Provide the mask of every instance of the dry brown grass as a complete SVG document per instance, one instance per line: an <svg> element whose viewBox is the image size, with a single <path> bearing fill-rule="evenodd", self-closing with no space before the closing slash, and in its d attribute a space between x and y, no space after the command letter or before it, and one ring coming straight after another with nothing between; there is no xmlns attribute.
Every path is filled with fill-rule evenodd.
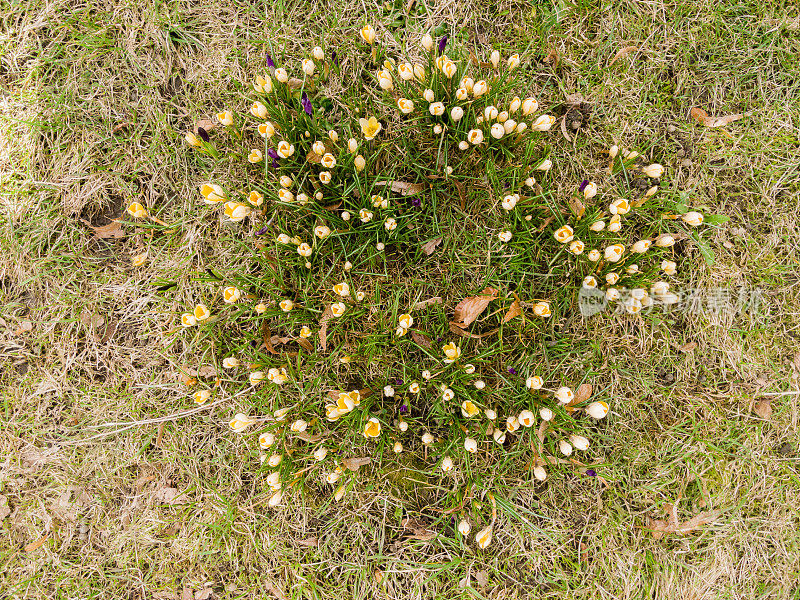
<svg viewBox="0 0 800 600"><path fill-rule="evenodd" d="M670 169L674 188L732 220L712 244L718 261L708 268L696 252L686 286L763 289L762 316L694 314L659 320L573 322L570 333L584 336L581 357L599 373L594 381L614 398L616 415L599 434L597 460L607 462L606 485L569 475L534 488L526 481L508 501L520 518L503 515L492 551L483 553L445 536L426 543L404 540L399 518L405 514L388 480L335 506L312 494L277 513L267 513L251 447L224 430L225 415L212 410L162 427L146 426L87 444L50 446L50 442L90 425L179 411L177 370L182 348L168 348L166 317L191 296L186 269L224 251L211 245L192 209L197 176L175 138L196 120L223 106L242 105L239 85L264 67L267 43L296 48L309 36L324 36L345 49L372 4L312 3L165 5L44 0L3 6L0 149L2 227L0 353L4 360L0 450L0 490L12 510L0 523L0 595L15 597L117 597L130 599L203 588L210 580L218 597L367 598L796 598L800 565L797 393L772 397L773 416L764 421L751 412L761 393L797 392L798 280L798 36L783 24L784 11L796 20L796 7L764 2L622 2L609 9L592 2L531 7L528 3L415 2L410 27L450 22L477 43L501 42L543 58L554 47L560 64L539 62L533 84L549 107L558 107L567 94L580 93L593 105L592 118L579 132L574 153L592 153L592 142L617 138L621 144L643 146ZM123 204L138 197L163 210L162 218L188 221L186 238L158 253L157 268L134 270L129 257L150 244L143 232L113 243L94 240L80 217L97 226L120 214ZM720 519L698 532L654 540L647 518L664 519L664 504L679 502L681 520L704 510L721 510ZM703 129L686 117L692 105L716 114L750 111L752 116L721 130ZM165 277L178 282L180 292L168 303L152 291ZM163 503L166 487L187 494L173 506ZM615 52L627 45L640 47L608 67Z"/></svg>

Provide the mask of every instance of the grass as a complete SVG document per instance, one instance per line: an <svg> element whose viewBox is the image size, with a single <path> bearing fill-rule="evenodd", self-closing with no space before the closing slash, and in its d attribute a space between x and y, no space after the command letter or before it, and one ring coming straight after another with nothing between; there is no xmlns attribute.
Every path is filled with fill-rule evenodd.
<svg viewBox="0 0 800 600"><path fill-rule="evenodd" d="M0 164L2 219L0 286L3 374L0 489L12 512L2 520L0 592L13 597L179 597L184 588L200 591L208 581L218 597L359 598L365 597L798 598L798 401L796 391L797 245L798 52L797 7L777 2L677 2L414 4L411 13L367 5L372 22L418 31L428 24L451 23L472 43L525 52L537 58L530 88L551 113L561 116L566 96L580 92L592 111L569 119L581 122L574 145L555 132L549 139L557 156L570 151L578 164L596 164L595 153L612 139L668 166L666 195L732 218L728 226L709 230L712 266L688 243L681 273L684 288L761 289L764 303L760 314L676 313L637 319L558 318L545 336L549 369L578 384L585 375L611 403L613 412L592 435L592 458L606 483L565 470L539 485L519 473L519 459L512 454L470 475L472 490L432 474L414 454L360 469L358 487L340 504L321 485L272 512L252 440L231 435L226 426L236 401L182 420L133 428L119 435L50 449L51 441L92 436L89 425L169 415L192 405L178 377L179 367L197 357L167 334L172 316L216 286L196 281L195 274L231 263L230 231L215 239L196 207L198 164L175 140L196 121L225 107L244 107L242 84L264 69L266 51L291 53L315 39L347 49L365 17L363 6L280 3L268 8L246 4L154 5L52 2L4 5L0 37L3 93ZM403 302L439 295L446 301L426 317L442 324L460 299L480 289L490 268L479 232L486 218L468 204L463 213L443 200L437 219L445 240L419 273L410 265L375 277L375 286L394 274L404 285ZM482 504L478 520L491 513L484 490L494 490L499 514L494 543L485 552L461 541L439 509L469 492ZM95 240L85 224L104 225L134 198L143 198L167 223L182 222L183 235L149 237L145 230L114 241ZM666 505L677 503L680 520L716 508L721 516L697 532L654 539L647 519L664 519ZM694 105L716 115L744 112L750 115L722 129L704 129L687 117ZM441 534L429 541L408 539L402 521L408 517ZM581 175L564 170L554 184L558 196ZM171 506L160 501L167 487L186 493L186 501ZM150 252L150 269L132 268L131 255ZM762 420L751 409L768 397L774 413ZM383 295L385 313L404 303ZM609 65L620 47L638 47ZM479 347L494 357L499 349L489 341Z"/></svg>

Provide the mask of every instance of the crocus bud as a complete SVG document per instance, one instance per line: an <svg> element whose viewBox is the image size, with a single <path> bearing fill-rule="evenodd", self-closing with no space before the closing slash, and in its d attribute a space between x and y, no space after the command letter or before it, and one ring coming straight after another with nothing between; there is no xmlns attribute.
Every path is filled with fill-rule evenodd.
<svg viewBox="0 0 800 600"><path fill-rule="evenodd" d="M467 141L473 145L477 145L483 142L484 138L483 132L478 129L473 129L468 132Z"/></svg>
<svg viewBox="0 0 800 600"><path fill-rule="evenodd" d="M434 116L439 116L443 115L445 111L445 105L441 102L435 102L429 105L429 110L430 114Z"/></svg>
<svg viewBox="0 0 800 600"><path fill-rule="evenodd" d="M465 536L468 535L471 530L471 527L468 521L464 519L460 521L458 525L458 530L460 534Z"/></svg>
<svg viewBox="0 0 800 600"><path fill-rule="evenodd" d="M477 98L485 94L488 90L488 85L486 81L480 80L474 84L472 92L474 97Z"/></svg>
<svg viewBox="0 0 800 600"><path fill-rule="evenodd" d="M516 112L520 108L522 103L519 97L514 97L511 102L509 106L509 112L512 114Z"/></svg>
<svg viewBox="0 0 800 600"><path fill-rule="evenodd" d="M554 414L551 409L546 407L542 407L539 412L541 417L544 421L548 421L548 422L552 420L554 416Z"/></svg>
<svg viewBox="0 0 800 600"><path fill-rule="evenodd" d="M517 68L520 63L520 59L519 54L513 54L508 58L507 63L509 70L513 70Z"/></svg>
<svg viewBox="0 0 800 600"><path fill-rule="evenodd" d="M531 410L525 410L521 411L518 417L518 421L521 426L528 428L534 425L534 416Z"/></svg>
<svg viewBox="0 0 800 600"><path fill-rule="evenodd" d="M558 389L554 394L557 400L562 404L567 404L574 399L574 393L569 387L563 386Z"/></svg>
<svg viewBox="0 0 800 600"><path fill-rule="evenodd" d="M425 68L420 64L415 64L413 68L414 75L417 80L421 82L425 82Z"/></svg>
<svg viewBox="0 0 800 600"><path fill-rule="evenodd" d="M459 106L456 106L451 109L450 114L451 119L455 122L457 122L463 117L464 113L463 109Z"/></svg>
<svg viewBox="0 0 800 600"><path fill-rule="evenodd" d="M483 529L476 534L475 539L481 549L485 549L490 545L492 538L492 526L490 525Z"/></svg>
<svg viewBox="0 0 800 600"><path fill-rule="evenodd" d="M606 248L604 252L605 259L610 262L614 263L618 262L621 258L624 252L625 247L621 244L616 244Z"/></svg>
<svg viewBox="0 0 800 600"><path fill-rule="evenodd" d="M302 69L304 73L308 76L312 76L315 70L315 62L311 59L302 59Z"/></svg>
<svg viewBox="0 0 800 600"><path fill-rule="evenodd" d="M502 122L505 133L508 134L512 133L516 128L517 127L517 123L515 120L511 119L507 119L503 123Z"/></svg>
<svg viewBox="0 0 800 600"><path fill-rule="evenodd" d="M356 156L354 163L357 171L360 172L365 168L366 164L366 162L363 156L359 154L359 155Z"/></svg>
<svg viewBox="0 0 800 600"><path fill-rule="evenodd" d="M467 437L464 441L464 447L468 452L473 453L477 453L477 442L474 438Z"/></svg>
<svg viewBox="0 0 800 600"><path fill-rule="evenodd" d="M287 71L283 68L277 68L274 73L275 77L279 82L284 83L288 82L288 75Z"/></svg>
<svg viewBox="0 0 800 600"><path fill-rule="evenodd" d="M546 131L550 129L555 122L555 117L548 115L542 115L535 120L531 127L535 131Z"/></svg>
<svg viewBox="0 0 800 600"><path fill-rule="evenodd" d="M365 26L360 30L360 34L363 40L367 43L371 45L374 43L376 35L374 28L369 24L365 24Z"/></svg>
<svg viewBox="0 0 800 600"><path fill-rule="evenodd" d="M433 90L429 89L425 89L423 93L423 97L426 101L430 103L434 101L434 94Z"/></svg>
<svg viewBox="0 0 800 600"><path fill-rule="evenodd" d="M527 378L526 382L526 386L528 389L535 390L541 389L543 386L543 379L539 376L532 376Z"/></svg>
<svg viewBox="0 0 800 600"><path fill-rule="evenodd" d="M704 218L702 214L695 211L691 211L681 215L681 219L686 223L691 226L696 227L703 223Z"/></svg>
<svg viewBox="0 0 800 600"><path fill-rule="evenodd" d="M661 270L666 274L671 276L676 273L677 264L673 261L663 260L661 264Z"/></svg>
<svg viewBox="0 0 800 600"><path fill-rule="evenodd" d="M500 55L499 51L495 50L491 53L490 57L490 61L494 68L496 69L499 65L500 59Z"/></svg>
<svg viewBox="0 0 800 600"><path fill-rule="evenodd" d="M320 61L324 60L324 52L322 48L318 46L317 46L312 50L312 54L315 59Z"/></svg>
<svg viewBox="0 0 800 600"><path fill-rule="evenodd" d="M609 150L609 154L612 159L616 158L619 152L619 147L616 145L612 145Z"/></svg>
<svg viewBox="0 0 800 600"><path fill-rule="evenodd" d="M432 444L434 440L433 435L428 432L425 432L422 437L421 439L423 443L423 444L428 445Z"/></svg>
<svg viewBox="0 0 800 600"><path fill-rule="evenodd" d="M548 171L552 168L553 164L553 162L549 159L544 159L536 168L536 170L544 171Z"/></svg>
<svg viewBox="0 0 800 600"><path fill-rule="evenodd" d="M655 163L642 168L642 173L651 178L655 179L659 178L663 175L664 171L664 167L659 164Z"/></svg>
<svg viewBox="0 0 800 600"><path fill-rule="evenodd" d="M593 418L597 419L601 419L605 417L608 413L609 407L607 403L603 401L595 401L588 405L585 410L587 414Z"/></svg>
<svg viewBox="0 0 800 600"><path fill-rule="evenodd" d="M427 51L430 51L433 47L434 41L430 35L426 33L422 36L421 43L422 47Z"/></svg>
<svg viewBox="0 0 800 600"><path fill-rule="evenodd" d="M195 134L191 132L187 132L185 136L185 140L188 145L195 147L202 147L202 142Z"/></svg>
<svg viewBox="0 0 800 600"><path fill-rule="evenodd" d="M649 248L652 242L649 240L641 240L634 243L631 247L631 251L637 253L642 253L646 252Z"/></svg>
<svg viewBox="0 0 800 600"><path fill-rule="evenodd" d="M539 482L545 481L547 477L547 473L544 467L540 466L536 466L533 470L534 476Z"/></svg>
<svg viewBox="0 0 800 600"><path fill-rule="evenodd" d="M522 103L522 113L525 117L538 109L538 103L533 97L527 97Z"/></svg>
<svg viewBox="0 0 800 600"><path fill-rule="evenodd" d="M502 124L498 123L494 123L491 128L490 132L493 138L497 139L501 139L505 134L505 130Z"/></svg>
<svg viewBox="0 0 800 600"><path fill-rule="evenodd" d="M571 444L565 440L559 440L559 449L562 454L566 456L570 456L573 452L573 448Z"/></svg>
<svg viewBox="0 0 800 600"><path fill-rule="evenodd" d="M356 139L350 138L348 141L348 150L351 154L356 152L358 148L358 143Z"/></svg>
<svg viewBox="0 0 800 600"><path fill-rule="evenodd" d="M590 199L597 195L598 189L597 185L593 182L589 182L584 188L583 193L585 199Z"/></svg>
<svg viewBox="0 0 800 600"><path fill-rule="evenodd" d="M657 247L672 247L675 243L675 239L669 235L665 234L659 236L654 242Z"/></svg>
<svg viewBox="0 0 800 600"><path fill-rule="evenodd" d="M582 435L573 434L569 436L570 442L574 448L580 451L584 451L587 450L590 444L588 439Z"/></svg>

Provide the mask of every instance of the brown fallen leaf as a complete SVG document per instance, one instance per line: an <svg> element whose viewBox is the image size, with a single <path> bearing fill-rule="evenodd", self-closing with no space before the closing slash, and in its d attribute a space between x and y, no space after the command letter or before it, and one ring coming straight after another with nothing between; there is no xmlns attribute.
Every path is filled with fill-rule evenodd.
<svg viewBox="0 0 800 600"><path fill-rule="evenodd" d="M11 513L10 509L8 505L8 500L6 496L0 495L0 523Z"/></svg>
<svg viewBox="0 0 800 600"><path fill-rule="evenodd" d="M300 540L297 540L297 544L301 546L310 547L318 547L319 541L317 537L313 536L308 538Z"/></svg>
<svg viewBox="0 0 800 600"><path fill-rule="evenodd" d="M419 310L426 307L430 305L435 305L442 304L442 298L437 296L418 302L413 306L412 310Z"/></svg>
<svg viewBox="0 0 800 600"><path fill-rule="evenodd" d="M555 216L551 214L551 216L546 218L537 228L537 232L541 232L546 228L555 220Z"/></svg>
<svg viewBox="0 0 800 600"><path fill-rule="evenodd" d="M302 348L308 352L313 352L314 348L311 342L306 338L300 337L295 340Z"/></svg>
<svg viewBox="0 0 800 600"><path fill-rule="evenodd" d="M559 55L555 48L550 48L547 53L543 60L544 63L549 65L554 69L558 67L560 60Z"/></svg>
<svg viewBox="0 0 800 600"><path fill-rule="evenodd" d="M701 528L706 525L713 522L719 515L720 511L716 510L702 512L696 515L684 523L680 523L677 517L677 505L668 504L664 506L668 516L668 520L658 520L650 519L649 523L649 527L653 534L654 539L660 539L669 533L675 533L680 535L684 535Z"/></svg>
<svg viewBox="0 0 800 600"><path fill-rule="evenodd" d="M302 79L294 78L290 78L287 83L287 86L291 89L302 89L304 85L304 81Z"/></svg>
<svg viewBox="0 0 800 600"><path fill-rule="evenodd" d="M294 433L295 437L310 443L314 443L321 440L326 435L331 432L326 431L325 434L311 434L307 431L302 431L304 432Z"/></svg>
<svg viewBox="0 0 800 600"><path fill-rule="evenodd" d="M441 244L444 238L440 237L435 239L430 240L421 246L422 251L425 255L430 256L434 252L436 247Z"/></svg>
<svg viewBox="0 0 800 600"><path fill-rule="evenodd" d="M383 580L383 573L384 572L377 568L374 572L374 577L376 582L379 583Z"/></svg>
<svg viewBox="0 0 800 600"><path fill-rule="evenodd" d="M573 194L568 201L568 206L575 216L579 219L585 214L585 207L579 197Z"/></svg>
<svg viewBox="0 0 800 600"><path fill-rule="evenodd" d="M126 121L124 122L118 123L118 124L114 126L112 130L112 134L115 134L124 129L128 128L131 124L131 123Z"/></svg>
<svg viewBox="0 0 800 600"><path fill-rule="evenodd" d="M430 349L432 346L432 340L425 334L417 330L412 330L411 334L413 341L423 348Z"/></svg>
<svg viewBox="0 0 800 600"><path fill-rule="evenodd" d="M449 323L449 328L451 332L458 336L473 339L481 339L484 337L486 337L498 332L500 328L495 328L489 331L479 334L475 334L467 331L452 323Z"/></svg>
<svg viewBox="0 0 800 600"><path fill-rule="evenodd" d="M480 570L475 573L475 579L477 583L479 588L483 589L487 587L489 582L488 572L485 570Z"/></svg>
<svg viewBox="0 0 800 600"><path fill-rule="evenodd" d="M176 592L164 591L159 591L152 593L152 598L155 600L180 600L180 596Z"/></svg>
<svg viewBox="0 0 800 600"><path fill-rule="evenodd" d="M569 142L571 143L572 139L571 137L567 131L566 124L566 117L568 113L565 113L562 117L560 123L560 130L565 139Z"/></svg>
<svg viewBox="0 0 800 600"><path fill-rule="evenodd" d="M202 119L197 121L197 122L194 126L194 133L197 134L199 129L201 128L208 132L212 131L217 125L211 120L207 119Z"/></svg>
<svg viewBox="0 0 800 600"><path fill-rule="evenodd" d="M627 56L630 52L638 50L638 46L625 46L618 51L611 60L608 65L608 69L618 60Z"/></svg>
<svg viewBox="0 0 800 600"><path fill-rule="evenodd" d="M466 200L465 186L463 182L457 180L453 180L459 195L460 207L462 212L465 210Z"/></svg>
<svg viewBox="0 0 800 600"><path fill-rule="evenodd" d="M319 164L323 156L318 154L312 150L310 150L306 156L306 162L313 164Z"/></svg>
<svg viewBox="0 0 800 600"><path fill-rule="evenodd" d="M204 587L204 588L195 592L194 596L194 600L211 600L217 597L214 594L213 588L209 587Z"/></svg>
<svg viewBox="0 0 800 600"><path fill-rule="evenodd" d="M401 521L401 525L403 529L412 532L406 535L407 538L425 541L432 539L436 536L435 532L427 528L427 524L422 520L415 518L406 518Z"/></svg>
<svg viewBox="0 0 800 600"><path fill-rule="evenodd" d="M30 320L24 320L20 322L20 323L16 330L15 329L14 335L20 335L23 333L32 331L33 325Z"/></svg>
<svg viewBox="0 0 800 600"><path fill-rule="evenodd" d="M491 301L497 298L498 292L495 288L487 287L479 295L466 298L457 304L454 313L454 318L451 324L457 327L462 328L468 327L487 308Z"/></svg>
<svg viewBox="0 0 800 600"><path fill-rule="evenodd" d="M189 588L184 587L181 593L181 600L193 600L194 596L194 595L193 591Z"/></svg>
<svg viewBox="0 0 800 600"><path fill-rule="evenodd" d="M514 293L515 299L511 306L504 316L502 322L506 323L515 317L522 315L521 303L518 297Z"/></svg>
<svg viewBox="0 0 800 600"><path fill-rule="evenodd" d="M585 383L580 385L574 394L573 400L568 403L567 408L572 407L585 402L591 397L593 387L590 383Z"/></svg>
<svg viewBox="0 0 800 600"><path fill-rule="evenodd" d="M49 534L45 534L44 536L37 540L28 544L24 548L24 552L31 552L36 550L42 546L49 538Z"/></svg>
<svg viewBox="0 0 800 600"><path fill-rule="evenodd" d="M711 117L704 109L697 107L695 107L690 110L691 117L706 127L713 128L721 127L729 124L746 116L748 116L747 113L741 114L733 114L720 117Z"/></svg>
<svg viewBox="0 0 800 600"><path fill-rule="evenodd" d="M185 493L180 492L173 487L164 486L157 489L152 498L157 502L169 505L182 505L188 503L189 501L188 497L186 497Z"/></svg>
<svg viewBox="0 0 800 600"><path fill-rule="evenodd" d="M202 365L194 374L201 377L210 378L217 376L217 371L213 366L209 365Z"/></svg>
<svg viewBox="0 0 800 600"><path fill-rule="evenodd" d="M698 343L696 342L689 342L677 348L680 351L686 353L690 352L698 347Z"/></svg>
<svg viewBox="0 0 800 600"><path fill-rule="evenodd" d="M123 238L127 235L122 228L119 221L113 220L109 224L102 226L92 226L88 220L80 219L85 225L94 231L94 239L118 239Z"/></svg>
<svg viewBox="0 0 800 600"><path fill-rule="evenodd" d="M333 315L330 308L330 305L326 305L326 307L320 319L319 324L320 328L318 334L321 348L322 352L326 352L327 348L327 329L329 320L331 319Z"/></svg>
<svg viewBox="0 0 800 600"><path fill-rule="evenodd" d="M772 414L773 410L771 406L771 400L767 397L756 402L753 408L753 411L756 415L765 420L769 420Z"/></svg>
<svg viewBox="0 0 800 600"><path fill-rule="evenodd" d="M358 458L346 458L341 461L344 467L352 471L357 472L361 466L367 465L373 460L369 457L362 457Z"/></svg>
<svg viewBox="0 0 800 600"><path fill-rule="evenodd" d="M390 185L391 191L399 193L404 196L420 194L425 188L425 185L421 183L414 183L399 181L392 181L391 183L384 181L374 183L374 186L383 186Z"/></svg>

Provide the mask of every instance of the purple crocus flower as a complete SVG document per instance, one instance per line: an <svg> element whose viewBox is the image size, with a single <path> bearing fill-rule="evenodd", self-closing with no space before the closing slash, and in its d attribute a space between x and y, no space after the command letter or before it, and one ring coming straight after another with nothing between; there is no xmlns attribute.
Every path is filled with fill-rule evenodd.
<svg viewBox="0 0 800 600"><path fill-rule="evenodd" d="M412 206L416 208L420 208L421 206L421 199L416 197L411 197L411 202Z"/></svg>
<svg viewBox="0 0 800 600"><path fill-rule="evenodd" d="M331 52L331 61L337 66L339 66L339 63L336 51L334 50L332 51Z"/></svg>
<svg viewBox="0 0 800 600"><path fill-rule="evenodd" d="M278 161L279 155L278 155L276 150L272 148L270 148L267 152L268 156L272 159L271 164L270 163L271 168L277 168L278 166Z"/></svg>
<svg viewBox="0 0 800 600"><path fill-rule="evenodd" d="M301 103L305 111L309 116L313 115L313 108L311 102L308 98L306 92L302 92Z"/></svg>
<svg viewBox="0 0 800 600"><path fill-rule="evenodd" d="M265 234L268 230L271 224L271 220L270 222L268 222L261 228L257 231L255 233L256 236L259 236Z"/></svg>
<svg viewBox="0 0 800 600"><path fill-rule="evenodd" d="M275 64L273 60L269 54L267 52L266 56L267 64L269 68L275 68Z"/></svg>
<svg viewBox="0 0 800 600"><path fill-rule="evenodd" d="M508 370L509 374L513 375L517 375L517 371L515 368L511 367L510 367L506 370Z"/></svg>
<svg viewBox="0 0 800 600"><path fill-rule="evenodd" d="M402 414L406 414L404 413L408 412L408 406L404 404L400 406L399 411Z"/></svg>
<svg viewBox="0 0 800 600"><path fill-rule="evenodd" d="M443 53L448 40L448 35L445 35L439 40L438 45L438 49L439 55Z"/></svg>
<svg viewBox="0 0 800 600"><path fill-rule="evenodd" d="M587 180L583 180L579 187L579 192L581 192L582 193L589 183L589 181Z"/></svg>
<svg viewBox="0 0 800 600"><path fill-rule="evenodd" d="M591 469L587 469L585 472L586 475L591 477L595 477L597 474L595 470Z"/></svg>

